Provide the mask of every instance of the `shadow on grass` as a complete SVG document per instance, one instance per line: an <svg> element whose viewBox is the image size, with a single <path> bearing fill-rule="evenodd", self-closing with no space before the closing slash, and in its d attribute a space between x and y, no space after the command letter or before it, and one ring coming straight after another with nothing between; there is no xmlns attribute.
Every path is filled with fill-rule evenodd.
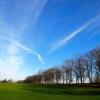
<svg viewBox="0 0 100 100"><path fill-rule="evenodd" d="M46 85L48 86L44 85L24 85L23 88L25 91L28 91L32 93L38 93L47 94L51 95L49 94L54 95L100 95L100 89L89 88L85 88L71 87L59 86L59 87L55 85L55 86L50 85L52 86L48 85L50 86Z"/></svg>

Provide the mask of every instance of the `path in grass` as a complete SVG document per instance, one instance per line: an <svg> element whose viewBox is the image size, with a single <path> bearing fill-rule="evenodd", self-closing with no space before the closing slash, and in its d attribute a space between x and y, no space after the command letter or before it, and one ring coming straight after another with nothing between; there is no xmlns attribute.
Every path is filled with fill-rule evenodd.
<svg viewBox="0 0 100 100"><path fill-rule="evenodd" d="M100 100L100 88L82 88L70 87L58 85L40 85L24 84L0 84L0 100Z"/></svg>

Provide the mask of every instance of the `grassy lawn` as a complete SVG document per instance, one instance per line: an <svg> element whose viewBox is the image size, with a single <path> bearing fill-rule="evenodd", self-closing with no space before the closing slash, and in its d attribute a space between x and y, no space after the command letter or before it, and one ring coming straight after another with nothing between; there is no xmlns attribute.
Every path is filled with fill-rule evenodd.
<svg viewBox="0 0 100 100"><path fill-rule="evenodd" d="M4 83L0 84L0 100L100 100L100 88L86 88L70 87L58 85L40 85L24 84L2 84Z"/></svg>

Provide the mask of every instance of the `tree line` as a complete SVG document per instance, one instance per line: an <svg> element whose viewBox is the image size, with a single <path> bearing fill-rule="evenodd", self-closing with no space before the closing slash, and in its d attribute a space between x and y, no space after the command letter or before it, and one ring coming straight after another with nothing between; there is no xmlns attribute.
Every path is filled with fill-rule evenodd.
<svg viewBox="0 0 100 100"><path fill-rule="evenodd" d="M39 71L36 75L30 76L27 77L24 81L24 83L31 83L52 84L70 84L74 83L78 84L89 83L100 83L100 48L96 48L92 50L87 53L82 55L78 55L73 58L65 60L61 65L56 65L51 68L47 69L48 70Z"/></svg>

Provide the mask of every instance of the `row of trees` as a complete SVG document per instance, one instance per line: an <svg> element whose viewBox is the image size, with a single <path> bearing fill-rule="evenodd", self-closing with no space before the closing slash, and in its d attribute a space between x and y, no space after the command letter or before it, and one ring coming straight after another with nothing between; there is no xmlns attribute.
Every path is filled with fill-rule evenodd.
<svg viewBox="0 0 100 100"><path fill-rule="evenodd" d="M63 62L63 64L59 65L57 65L47 70L41 71L39 71L37 75L30 76L25 79L24 82L29 83L41 83L58 84L69 84L74 83L78 84L80 83L82 84L87 82L90 83L96 82L100 82L100 48L97 48L92 50L86 54L82 55L78 55L75 57L71 59L68 59Z"/></svg>
<svg viewBox="0 0 100 100"><path fill-rule="evenodd" d="M0 83L13 83L13 80L11 79L8 80L6 79L2 80L0 80Z"/></svg>

